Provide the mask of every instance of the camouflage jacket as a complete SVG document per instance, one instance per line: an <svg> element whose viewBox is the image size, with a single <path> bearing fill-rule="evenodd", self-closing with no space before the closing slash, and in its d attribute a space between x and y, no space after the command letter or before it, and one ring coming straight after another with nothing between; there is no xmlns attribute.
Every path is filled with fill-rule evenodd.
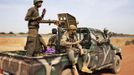
<svg viewBox="0 0 134 75"><path fill-rule="evenodd" d="M37 7L35 6L30 8L29 8L27 13L25 17L25 20L28 21L28 27L31 28L39 28L39 24L36 20L37 17L39 17L39 12Z"/></svg>
<svg viewBox="0 0 134 75"><path fill-rule="evenodd" d="M57 34L52 35L50 38L49 38L47 46L51 47L55 47L56 46Z"/></svg>
<svg viewBox="0 0 134 75"><path fill-rule="evenodd" d="M77 36L76 35L72 35L70 36L68 32L65 32L62 36L61 38L60 45L65 47L68 48L72 48L70 47L81 49L82 48L80 44L79 43L75 44L72 44L77 41L78 41Z"/></svg>

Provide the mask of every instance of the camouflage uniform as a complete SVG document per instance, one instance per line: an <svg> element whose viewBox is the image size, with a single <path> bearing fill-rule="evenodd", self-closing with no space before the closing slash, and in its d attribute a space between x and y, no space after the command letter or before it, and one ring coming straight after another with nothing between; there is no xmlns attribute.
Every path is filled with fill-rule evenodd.
<svg viewBox="0 0 134 75"><path fill-rule="evenodd" d="M48 42L47 47L50 48L56 49L56 45L58 40L57 29L55 28L52 29L52 33L53 35L49 38Z"/></svg>
<svg viewBox="0 0 134 75"><path fill-rule="evenodd" d="M72 44L77 41L78 41L77 37L74 35L69 35L69 33L67 32L65 32L62 37L61 40L60 45L61 43L61 47L62 45L66 50L66 51L68 54L69 59L72 64L73 65L77 64L76 63L74 55L75 52L77 52L79 51L77 50L82 48L80 44Z"/></svg>
<svg viewBox="0 0 134 75"><path fill-rule="evenodd" d="M39 51L37 50L41 50L44 48L41 48L42 43L45 47L46 45L44 41L40 35L38 33L39 28L39 24L37 20L37 19L39 16L39 12L37 7L35 5L33 8L32 6L29 10L28 8L28 11L26 15L25 20L28 21L28 33L27 42L25 48L28 52L29 57L30 56L34 56L34 53L37 52Z"/></svg>
<svg viewBox="0 0 134 75"><path fill-rule="evenodd" d="M78 41L78 38L76 32L76 27L74 25L70 25L69 30L65 32L64 33L61 38L60 45L64 47L64 50L65 48L68 55L69 60L71 63L74 69L77 70L75 64L76 64L75 57L75 52L80 52L80 55L82 55L84 62L83 60L83 65L81 69L81 71L89 73L93 73L92 72L89 68L88 70L88 66L87 62L88 58L87 54L84 54L84 50L83 50L81 45L80 44L79 45L80 41Z"/></svg>
<svg viewBox="0 0 134 75"><path fill-rule="evenodd" d="M105 42L110 43L110 37L108 33L109 32L104 32L104 38L106 39Z"/></svg>
<svg viewBox="0 0 134 75"><path fill-rule="evenodd" d="M111 44L110 37L110 32L109 34L107 29L104 29L104 38L106 39L106 43L110 45L111 49L114 50L117 48Z"/></svg>
<svg viewBox="0 0 134 75"><path fill-rule="evenodd" d="M57 36L56 34L55 34L51 36L48 42L47 46L51 48L55 49Z"/></svg>

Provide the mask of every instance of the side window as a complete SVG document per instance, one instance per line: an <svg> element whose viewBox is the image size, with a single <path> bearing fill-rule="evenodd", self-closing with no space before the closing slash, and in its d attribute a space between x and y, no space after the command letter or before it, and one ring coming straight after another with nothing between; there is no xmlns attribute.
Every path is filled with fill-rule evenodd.
<svg viewBox="0 0 134 75"><path fill-rule="evenodd" d="M77 36L79 40L82 40L84 37L83 33L77 33Z"/></svg>

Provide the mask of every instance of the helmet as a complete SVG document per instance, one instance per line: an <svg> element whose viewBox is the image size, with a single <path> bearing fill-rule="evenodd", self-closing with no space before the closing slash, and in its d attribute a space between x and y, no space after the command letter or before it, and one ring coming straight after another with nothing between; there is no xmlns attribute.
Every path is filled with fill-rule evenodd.
<svg viewBox="0 0 134 75"><path fill-rule="evenodd" d="M69 28L69 30L76 30L78 28L74 25L70 25Z"/></svg>
<svg viewBox="0 0 134 75"><path fill-rule="evenodd" d="M52 29L52 34L57 34L57 29L55 28Z"/></svg>
<svg viewBox="0 0 134 75"><path fill-rule="evenodd" d="M34 0L33 4L34 2L34 6L37 2L43 2L43 0Z"/></svg>

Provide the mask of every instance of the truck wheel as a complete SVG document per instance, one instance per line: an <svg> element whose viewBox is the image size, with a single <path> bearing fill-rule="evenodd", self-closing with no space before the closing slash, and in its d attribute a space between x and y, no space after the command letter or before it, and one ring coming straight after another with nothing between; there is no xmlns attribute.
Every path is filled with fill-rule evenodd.
<svg viewBox="0 0 134 75"><path fill-rule="evenodd" d="M117 55L115 55L115 57L112 67L113 74L114 72L115 74L119 72L120 70L121 64L121 60L119 56Z"/></svg>
<svg viewBox="0 0 134 75"><path fill-rule="evenodd" d="M67 68L68 69L63 70L61 74L62 75L73 75L73 73L71 69Z"/></svg>

